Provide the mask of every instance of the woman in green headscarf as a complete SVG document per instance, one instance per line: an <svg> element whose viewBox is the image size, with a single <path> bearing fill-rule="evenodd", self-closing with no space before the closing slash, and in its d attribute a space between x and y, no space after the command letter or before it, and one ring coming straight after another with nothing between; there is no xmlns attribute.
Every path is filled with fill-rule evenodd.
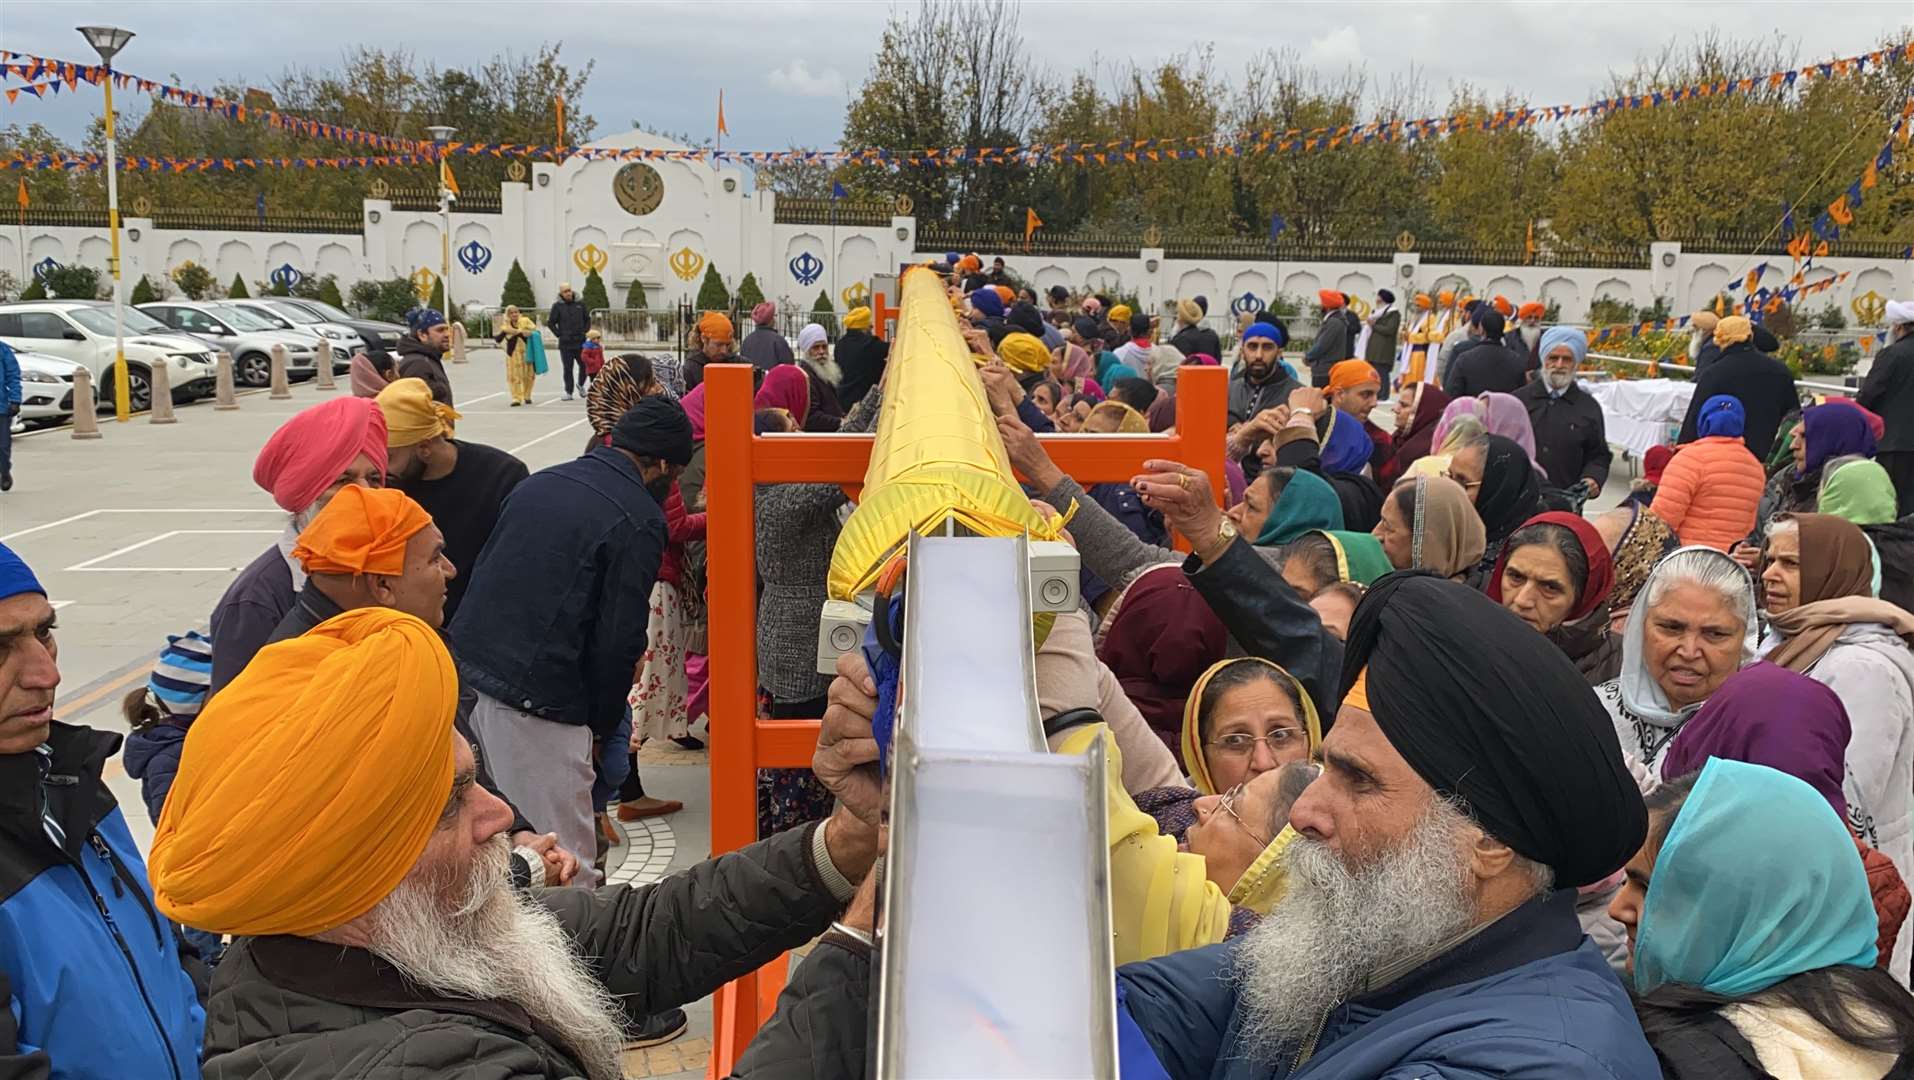
<svg viewBox="0 0 1914 1080"><path fill-rule="evenodd" d="M1874 460L1851 456L1827 463L1818 500L1820 512L1843 518L1860 527L1872 546L1874 558L1872 593L1881 599L1908 610L1914 610L1914 518L1898 519L1896 491L1884 467Z"/></svg>
<svg viewBox="0 0 1914 1080"><path fill-rule="evenodd" d="M1343 526L1342 506L1336 491L1321 477L1309 471L1278 466L1264 469L1247 487L1243 500L1226 512L1239 532L1260 547L1285 545L1311 530L1341 530Z"/></svg>
<svg viewBox="0 0 1914 1080"><path fill-rule="evenodd" d="M1282 573L1285 580L1304 600L1312 600L1319 592L1341 581L1364 587L1394 569L1380 542L1373 534L1317 529L1305 533L1285 547Z"/></svg>

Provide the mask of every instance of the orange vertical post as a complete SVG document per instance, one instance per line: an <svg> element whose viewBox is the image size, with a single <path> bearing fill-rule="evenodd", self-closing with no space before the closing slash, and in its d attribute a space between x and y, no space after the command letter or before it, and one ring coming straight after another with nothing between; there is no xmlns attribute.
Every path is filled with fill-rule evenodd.
<svg viewBox="0 0 1914 1080"><path fill-rule="evenodd" d="M711 749L711 849L714 856L756 841L756 771L761 768L809 768L819 726L818 720L760 720L756 715L754 487L770 483L861 483L868 467L874 436L858 434L753 436L753 375L748 365L729 364L706 367L707 524ZM1190 366L1179 370L1176 434L1161 436L1045 435L1041 441L1060 469L1083 484L1129 481L1149 459L1172 459L1206 471L1219 506L1224 502L1228 374L1223 368ZM713 1002L714 1037L708 1077L727 1076L759 1027L769 1018L785 976L785 957L720 989ZM878 293L873 302L874 329L897 316Z"/></svg>
<svg viewBox="0 0 1914 1080"><path fill-rule="evenodd" d="M873 332L879 340L889 340L888 324L895 319L899 309L894 309L887 306L885 293L878 292L873 295Z"/></svg>

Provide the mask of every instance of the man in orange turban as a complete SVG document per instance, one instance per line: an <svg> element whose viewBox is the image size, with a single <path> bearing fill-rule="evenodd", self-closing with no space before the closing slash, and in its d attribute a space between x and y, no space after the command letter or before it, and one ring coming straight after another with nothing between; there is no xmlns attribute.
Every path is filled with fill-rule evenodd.
<svg viewBox="0 0 1914 1080"><path fill-rule="evenodd" d="M438 1076L516 1073L621 1078L625 1012L665 1012L755 968L767 957L825 934L821 952L851 963L846 934L826 934L874 860L882 793L865 722L839 715L825 719L812 767L838 801L828 821L782 832L650 885L519 893L507 878L509 809L478 782L473 748L453 730L458 683L454 663L432 627L404 613L368 607L333 618L302 637L275 644L196 720L153 844L152 875L157 906L166 915L239 936L225 959L205 1042L209 1075L270 1075L282 1080L330 1080L348 1060L369 1072ZM868 887L859 897L857 922L870 899Z"/></svg>
<svg viewBox="0 0 1914 1080"><path fill-rule="evenodd" d="M433 398L420 380L402 379L390 384L374 399L387 420L389 455L387 482L416 501L444 534L445 555L458 570L470 571L498 522L506 496L530 474L519 458L493 446L453 439L452 423L459 415ZM463 597L469 578L463 574L450 580L444 599L444 617L449 622Z"/></svg>
<svg viewBox="0 0 1914 1080"><path fill-rule="evenodd" d="M291 516L278 542L253 560L231 583L211 613L211 631L216 636L209 694L215 695L244 668L292 606L297 592L305 583L305 572L290 555L298 534L334 495L348 486L382 486L388 460L386 419L370 398L336 398L300 411L275 430L255 460L252 478Z"/></svg>
<svg viewBox="0 0 1914 1080"><path fill-rule="evenodd" d="M1522 303L1517 310L1517 320L1505 334L1505 345L1524 355L1531 371L1539 370L1541 366L1539 347L1543 329L1541 324L1547 313L1547 306L1537 300Z"/></svg>
<svg viewBox="0 0 1914 1080"><path fill-rule="evenodd" d="M292 553L310 577L292 607L268 641L299 636L332 616L361 607L388 607L413 615L436 628L442 626L447 584L457 572L445 555L445 540L429 514L416 502L399 490L351 488L333 499L299 537Z"/></svg>
<svg viewBox="0 0 1914 1080"><path fill-rule="evenodd" d="M1336 290L1322 289L1318 293L1320 322L1313 340L1303 359L1309 370L1311 386L1327 388L1331 366L1351 357L1360 328L1359 322L1352 313L1345 313L1345 295Z"/></svg>
<svg viewBox="0 0 1914 1080"><path fill-rule="evenodd" d="M699 351L687 356L683 366L684 384L687 391L701 385L703 369L708 364L741 362L736 355L735 331L730 319L719 311L704 312L698 321Z"/></svg>
<svg viewBox="0 0 1914 1080"><path fill-rule="evenodd" d="M1386 484L1393 476L1385 477L1394 455L1393 436L1369 419L1378 401L1382 383L1380 373L1367 361L1351 359L1335 364L1330 371L1327 393L1334 408L1359 420L1373 447L1369 462L1379 484Z"/></svg>

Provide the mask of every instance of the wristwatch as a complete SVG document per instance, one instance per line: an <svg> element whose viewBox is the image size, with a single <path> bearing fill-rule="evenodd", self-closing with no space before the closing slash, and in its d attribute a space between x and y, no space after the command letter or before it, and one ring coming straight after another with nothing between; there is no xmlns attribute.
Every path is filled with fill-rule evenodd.
<svg viewBox="0 0 1914 1080"><path fill-rule="evenodd" d="M1220 524L1214 536L1205 548L1196 552L1200 558L1208 554L1218 554L1237 538L1239 533L1229 517L1223 516L1220 520Z"/></svg>

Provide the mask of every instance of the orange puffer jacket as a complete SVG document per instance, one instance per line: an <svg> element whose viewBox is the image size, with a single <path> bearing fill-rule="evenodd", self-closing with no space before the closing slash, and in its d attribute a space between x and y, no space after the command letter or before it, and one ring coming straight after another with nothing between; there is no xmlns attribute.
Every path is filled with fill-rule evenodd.
<svg viewBox="0 0 1914 1080"><path fill-rule="evenodd" d="M1725 552L1752 533L1766 480L1761 464L1747 448L1740 436L1709 436L1681 447L1665 470L1650 510L1678 534L1681 545L1705 545Z"/></svg>

